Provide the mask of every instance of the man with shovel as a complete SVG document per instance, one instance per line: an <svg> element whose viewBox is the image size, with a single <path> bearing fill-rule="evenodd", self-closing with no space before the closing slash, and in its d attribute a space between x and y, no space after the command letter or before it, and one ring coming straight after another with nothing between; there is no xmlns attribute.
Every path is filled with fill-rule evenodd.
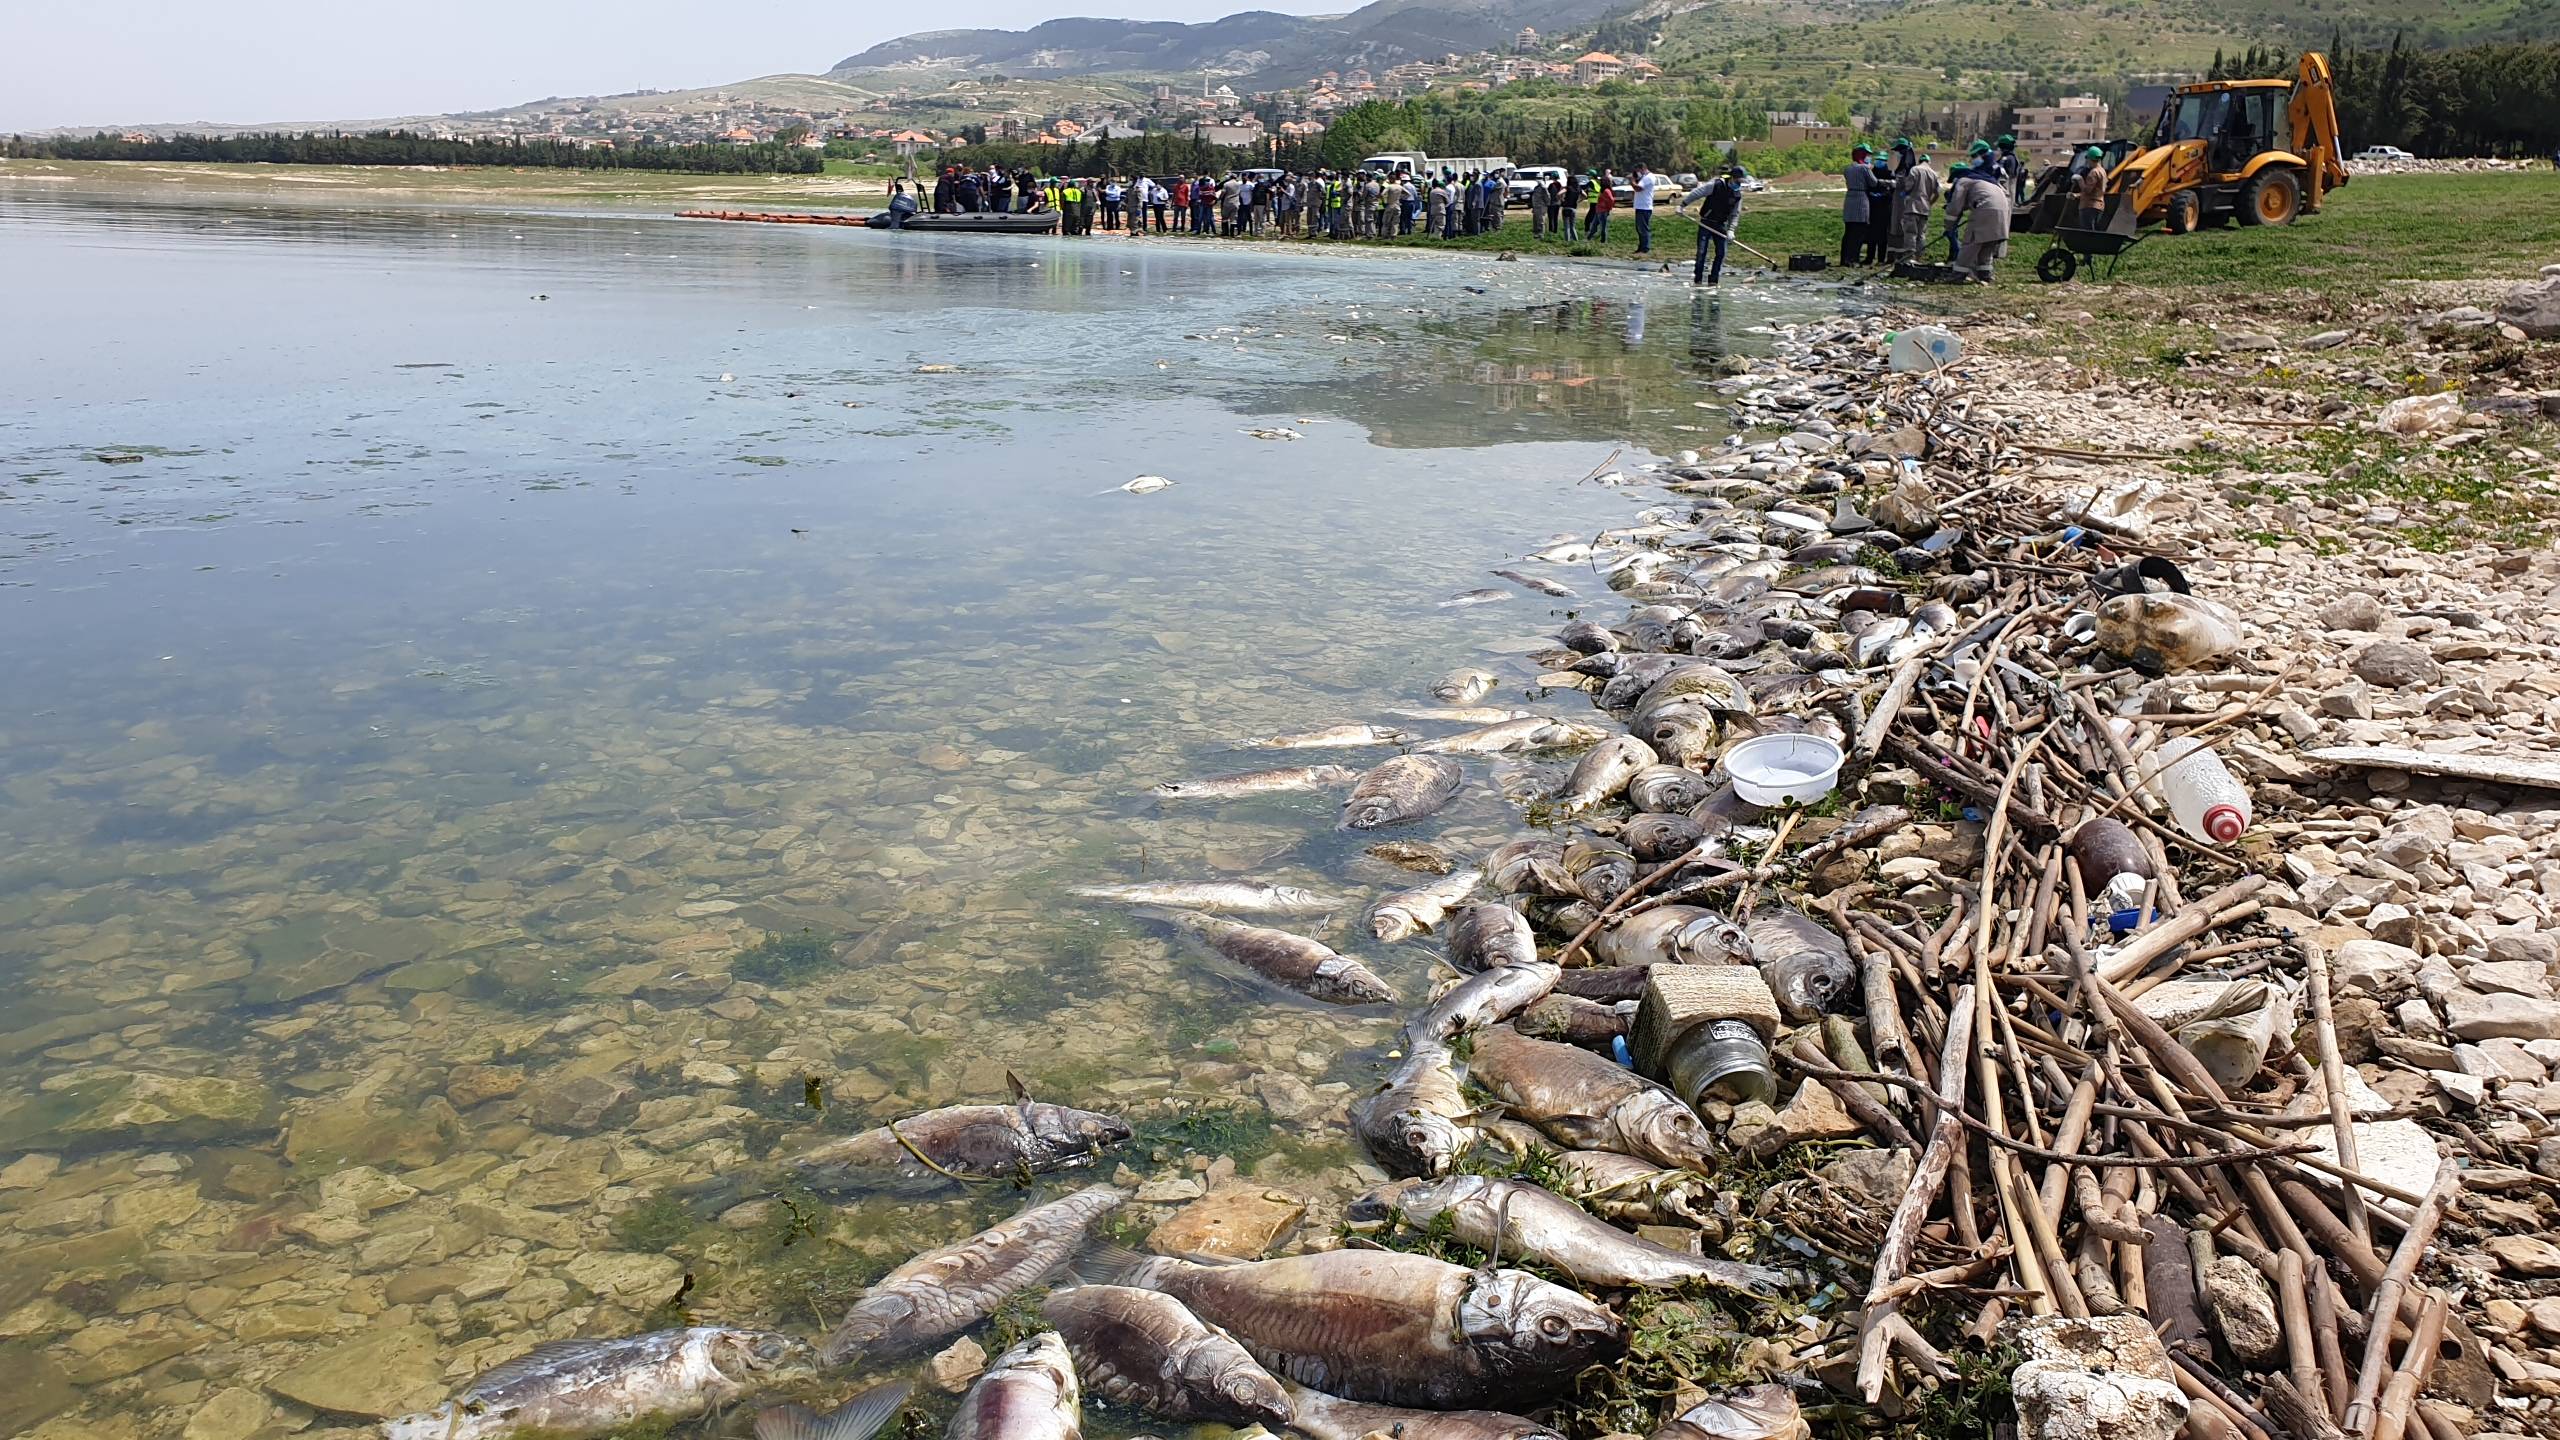
<svg viewBox="0 0 2560 1440"><path fill-rule="evenodd" d="M1697 253L1693 269L1693 285L1717 285L1743 201L1741 181L1746 173L1741 165L1732 163L1722 175L1687 192L1678 204L1680 209L1699 202ZM1713 252L1712 271L1709 265L1710 246Z"/></svg>

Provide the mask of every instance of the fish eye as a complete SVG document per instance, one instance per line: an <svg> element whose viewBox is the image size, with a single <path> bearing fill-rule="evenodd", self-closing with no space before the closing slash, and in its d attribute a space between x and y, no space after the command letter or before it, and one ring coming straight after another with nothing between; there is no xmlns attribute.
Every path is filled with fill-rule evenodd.
<svg viewBox="0 0 2560 1440"><path fill-rule="evenodd" d="M1562 1339L1570 1332L1570 1325L1562 1316L1548 1315L1540 1319L1539 1326L1541 1333L1550 1339Z"/></svg>

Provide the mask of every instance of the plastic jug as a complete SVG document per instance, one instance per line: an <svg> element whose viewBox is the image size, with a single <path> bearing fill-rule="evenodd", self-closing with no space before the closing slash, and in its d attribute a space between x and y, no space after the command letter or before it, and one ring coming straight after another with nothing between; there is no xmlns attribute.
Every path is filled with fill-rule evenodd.
<svg viewBox="0 0 2560 1440"><path fill-rule="evenodd" d="M1940 326L1924 325L1892 333L1888 340L1889 367L1896 372L1928 371L1938 369L1959 360L1963 353L1963 342L1952 332Z"/></svg>
<svg viewBox="0 0 2560 1440"><path fill-rule="evenodd" d="M2196 668L2241 647L2244 642L2236 620L2222 606L2198 596L2171 593L2118 595L2099 606L2095 636L2097 645L2132 662L2136 667L2156 673Z"/></svg>
<svg viewBox="0 0 2560 1440"><path fill-rule="evenodd" d="M2170 808L2180 828L2192 837L2210 843L2227 843L2238 839L2252 821L2252 807L2248 792L2202 740L2186 738L2170 742L2145 760L2145 769L2154 771L2150 784Z"/></svg>

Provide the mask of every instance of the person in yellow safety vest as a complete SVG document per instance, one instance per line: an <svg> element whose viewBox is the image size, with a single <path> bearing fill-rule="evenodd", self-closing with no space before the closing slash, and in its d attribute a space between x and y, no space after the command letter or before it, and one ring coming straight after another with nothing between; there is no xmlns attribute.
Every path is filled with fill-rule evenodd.
<svg viewBox="0 0 2560 1440"><path fill-rule="evenodd" d="M1064 216L1063 233L1077 235L1087 233L1088 221L1085 204L1085 188L1076 180L1068 180L1062 188L1062 209Z"/></svg>

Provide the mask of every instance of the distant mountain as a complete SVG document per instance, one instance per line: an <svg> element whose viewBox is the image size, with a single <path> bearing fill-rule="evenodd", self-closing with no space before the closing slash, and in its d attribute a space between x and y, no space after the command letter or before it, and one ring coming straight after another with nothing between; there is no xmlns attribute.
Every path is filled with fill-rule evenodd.
<svg viewBox="0 0 2560 1440"><path fill-rule="evenodd" d="M1381 0L1345 15L1303 17L1253 10L1198 24L1082 18L1052 20L1025 30L955 30L920 32L883 43L836 63L830 76L899 69L996 71L1016 75L1142 75L1170 77L1205 73L1296 80L1311 72L1360 66L1382 68L1414 60L1437 61L1447 54L1506 49L1524 25L1548 33L1585 29L1602 20L1640 8L1643 0Z"/></svg>

